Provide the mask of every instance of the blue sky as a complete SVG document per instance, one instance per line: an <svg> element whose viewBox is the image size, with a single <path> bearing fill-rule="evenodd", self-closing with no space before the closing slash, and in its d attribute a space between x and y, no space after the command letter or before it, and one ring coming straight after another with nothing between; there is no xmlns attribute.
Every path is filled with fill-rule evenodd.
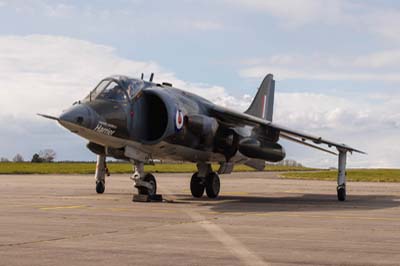
<svg viewBox="0 0 400 266"><path fill-rule="evenodd" d="M276 122L349 144L368 151L368 157L353 156L349 164L356 167L400 167L400 159L396 159L399 151L400 105L399 75L400 59L400 4L396 1L336 1L302 0L267 1L263 0L177 1L151 1L131 0L109 1L47 1L43 0L17 1L0 0L0 67L3 72L0 83L0 96L11 99L0 107L0 122L9 125L0 134L0 156L10 158L19 151L28 160L37 149L53 148L58 152L58 159L94 159L84 146L85 142L53 124L34 117L35 112L48 112L56 114L75 100L82 97L104 76L115 74L137 75L154 71L158 79L166 79L224 105L240 110L245 108L264 75L271 72L277 81ZM288 146L289 157L312 166L330 167L336 163L334 158L292 144Z"/></svg>

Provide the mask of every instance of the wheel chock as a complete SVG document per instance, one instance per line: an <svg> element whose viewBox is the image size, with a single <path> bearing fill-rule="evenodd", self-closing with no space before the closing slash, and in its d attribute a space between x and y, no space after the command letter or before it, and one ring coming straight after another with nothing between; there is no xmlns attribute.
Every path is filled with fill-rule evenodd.
<svg viewBox="0 0 400 266"><path fill-rule="evenodd" d="M161 194L150 195L140 194L134 194L133 197L132 201L135 202L162 202L163 200L163 198Z"/></svg>

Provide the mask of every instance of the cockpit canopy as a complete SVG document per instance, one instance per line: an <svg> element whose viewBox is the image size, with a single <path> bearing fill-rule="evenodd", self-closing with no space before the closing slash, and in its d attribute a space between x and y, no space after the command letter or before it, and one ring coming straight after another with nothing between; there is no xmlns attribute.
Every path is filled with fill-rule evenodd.
<svg viewBox="0 0 400 266"><path fill-rule="evenodd" d="M119 84L114 81L109 82L111 81L104 80L99 84L98 89L99 93L95 99L110 100L122 102L127 100L127 96L126 92Z"/></svg>
<svg viewBox="0 0 400 266"><path fill-rule="evenodd" d="M134 79L130 79L123 77L116 77L118 78L111 77L103 80L95 87L85 99L86 101L100 100L120 102L126 102L135 97L139 91L145 88L153 86L148 82L141 80Z"/></svg>

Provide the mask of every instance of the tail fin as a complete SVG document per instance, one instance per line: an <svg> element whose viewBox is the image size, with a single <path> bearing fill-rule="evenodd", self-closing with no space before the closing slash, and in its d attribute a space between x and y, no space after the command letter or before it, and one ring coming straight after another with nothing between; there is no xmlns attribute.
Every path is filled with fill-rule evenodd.
<svg viewBox="0 0 400 266"><path fill-rule="evenodd" d="M275 82L272 74L268 74L264 79L260 86L256 95L253 100L253 101L248 109L245 113L251 115L268 120L268 121L272 121L273 117L274 96L275 92Z"/></svg>

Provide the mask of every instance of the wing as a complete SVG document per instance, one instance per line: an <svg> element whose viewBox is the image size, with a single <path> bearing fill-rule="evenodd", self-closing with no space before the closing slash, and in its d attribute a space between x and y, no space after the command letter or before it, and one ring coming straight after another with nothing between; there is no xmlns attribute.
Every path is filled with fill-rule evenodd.
<svg viewBox="0 0 400 266"><path fill-rule="evenodd" d="M279 136L293 142L299 143L304 145L310 147L330 153L336 155L336 153L312 144L316 144L318 145L323 144L327 145L329 148L334 147L340 150L351 152L355 152L365 154L365 152L359 150L351 147L345 144L338 143L305 133L290 129L286 127L280 125L261 118L256 117L248 114L237 112L229 109L213 105L215 106L210 107L210 114L219 120L221 123L231 127L244 126L246 125L263 128L266 132L271 129L279 132ZM313 143L309 143L310 141Z"/></svg>

